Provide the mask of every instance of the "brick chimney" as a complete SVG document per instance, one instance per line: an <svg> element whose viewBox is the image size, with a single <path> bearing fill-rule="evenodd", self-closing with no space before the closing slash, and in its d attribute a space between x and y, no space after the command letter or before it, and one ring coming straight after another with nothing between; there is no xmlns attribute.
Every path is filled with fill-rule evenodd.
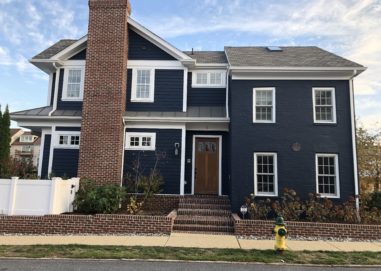
<svg viewBox="0 0 381 271"><path fill-rule="evenodd" d="M124 126L122 117L125 111L128 44L128 29L127 20L130 14L130 5L128 0L89 0L89 18L87 48L84 93L82 115L81 137L78 176L94 179L98 184L114 183L121 184L122 164Z"/></svg>

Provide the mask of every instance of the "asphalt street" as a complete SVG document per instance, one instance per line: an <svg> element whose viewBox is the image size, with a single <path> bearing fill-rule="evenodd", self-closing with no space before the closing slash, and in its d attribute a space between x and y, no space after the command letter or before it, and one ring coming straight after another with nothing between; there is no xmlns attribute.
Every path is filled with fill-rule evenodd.
<svg viewBox="0 0 381 271"><path fill-rule="evenodd" d="M285 265L242 264L236 263L210 263L188 262L172 262L150 261L110 260L76 260L54 259L0 259L0 271L8 271L19 270L28 271L48 271L52 270L59 271L96 271L94 270L101 271L150 271L154 270L163 271L192 271L197 270L220 271L228 271L232 270L237 271L251 271L255 270L266 271L274 270L278 271L293 270L321 271L326 270L353 270L380 271L380 267L369 268L351 267L329 267L325 266L321 267Z"/></svg>

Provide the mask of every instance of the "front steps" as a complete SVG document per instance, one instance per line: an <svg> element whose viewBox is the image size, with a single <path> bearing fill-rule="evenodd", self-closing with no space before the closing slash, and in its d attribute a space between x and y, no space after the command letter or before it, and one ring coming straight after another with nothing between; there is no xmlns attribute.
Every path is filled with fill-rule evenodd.
<svg viewBox="0 0 381 271"><path fill-rule="evenodd" d="M234 232L234 223L231 214L231 207L229 198L225 196L194 195L196 196L185 196L180 199L179 206L176 219L175 218L173 229L174 231L189 232L202 232L224 234L230 234Z"/></svg>

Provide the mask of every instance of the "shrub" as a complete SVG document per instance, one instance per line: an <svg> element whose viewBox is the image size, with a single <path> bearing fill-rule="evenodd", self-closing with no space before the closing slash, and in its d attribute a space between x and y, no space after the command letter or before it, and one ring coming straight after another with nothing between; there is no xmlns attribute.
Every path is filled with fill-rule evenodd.
<svg viewBox="0 0 381 271"><path fill-rule="evenodd" d="M75 201L74 199L73 205L77 212L88 214L103 213L115 213L120 209L121 201L125 198L126 194L125 188L115 185L110 184L106 185L97 186L93 180L87 179L81 180L79 189L75 196Z"/></svg>
<svg viewBox="0 0 381 271"><path fill-rule="evenodd" d="M12 158L10 158L5 160L1 163L0 172L0 176L1 178L5 178L18 177L22 179L37 179L37 170L35 166L34 168L33 162L31 159L23 160L19 160Z"/></svg>
<svg viewBox="0 0 381 271"><path fill-rule="evenodd" d="M275 200L268 199L264 200L256 200L253 196L249 211L250 218L255 219L275 219L279 214L283 216L285 220L298 221L330 222L336 222L357 223L359 220L355 206L355 200L352 198L342 204L334 204L333 201L327 198L320 198L318 194L309 194L309 199L304 201L299 198L294 190L285 188L281 197ZM373 216L367 220L370 221L375 218Z"/></svg>
<svg viewBox="0 0 381 271"><path fill-rule="evenodd" d="M371 209L372 208L376 208L380 210L381 210L381 192L377 191L376 191L369 194L367 199L365 203L366 203L367 207Z"/></svg>

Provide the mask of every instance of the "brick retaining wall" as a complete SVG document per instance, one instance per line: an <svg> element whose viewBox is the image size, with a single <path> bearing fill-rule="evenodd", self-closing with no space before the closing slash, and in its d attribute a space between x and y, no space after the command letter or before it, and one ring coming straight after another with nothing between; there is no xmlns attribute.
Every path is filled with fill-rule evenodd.
<svg viewBox="0 0 381 271"><path fill-rule="evenodd" d="M329 237L338 238L348 238L360 240L381 240L381 225L346 224L334 223L299 222L297 221L286 221L286 226L290 237L308 237L331 238ZM274 238L274 236L271 232L274 227L274 221L258 220L243 220L238 217L238 215L233 214L235 230L235 235L244 236L252 236Z"/></svg>
<svg viewBox="0 0 381 271"><path fill-rule="evenodd" d="M35 216L0 216L0 233L17 234L130 234L134 233L155 234L170 234L173 226L173 221L176 215L174 212L167 216L151 216L129 215L98 214L94 215L57 215Z"/></svg>

